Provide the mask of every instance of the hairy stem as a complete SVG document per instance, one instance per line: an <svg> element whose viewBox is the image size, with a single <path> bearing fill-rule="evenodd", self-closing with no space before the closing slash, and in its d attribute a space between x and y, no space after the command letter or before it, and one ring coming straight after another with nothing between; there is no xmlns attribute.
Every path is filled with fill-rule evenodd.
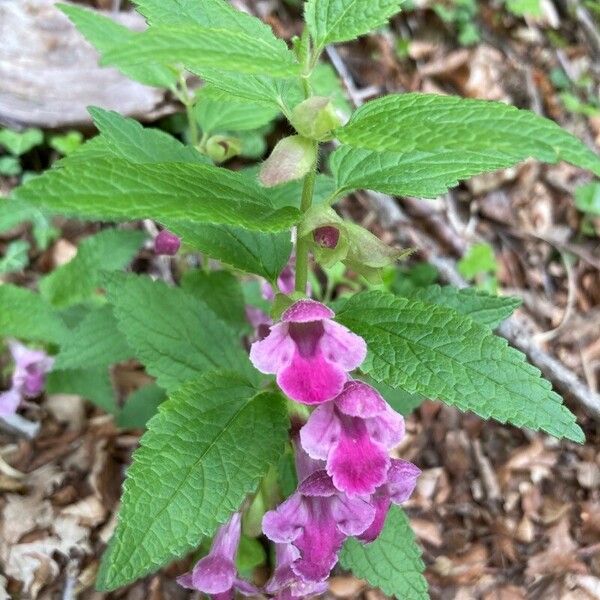
<svg viewBox="0 0 600 600"><path fill-rule="evenodd" d="M309 255L309 241L304 239L298 238L296 242L296 267L295 290L305 295L308 279ZM304 180L301 202L301 213L306 213L312 206L318 161L318 142L314 141L315 159L310 171L306 176Z"/></svg>

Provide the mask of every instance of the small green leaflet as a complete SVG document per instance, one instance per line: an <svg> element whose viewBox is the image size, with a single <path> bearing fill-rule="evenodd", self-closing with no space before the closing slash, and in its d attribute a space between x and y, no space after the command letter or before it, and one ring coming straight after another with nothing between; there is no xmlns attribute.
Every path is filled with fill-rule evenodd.
<svg viewBox="0 0 600 600"><path fill-rule="evenodd" d="M145 32L136 34L135 38L108 51L103 55L102 64L126 66L143 64L150 60L165 64L181 63L190 70L206 69L219 69L253 75L267 75L271 77L287 77L299 75L299 65L294 55L287 47L285 42L264 30L260 36L255 36L245 32L222 28L213 28L192 24L174 26L154 26Z"/></svg>
<svg viewBox="0 0 600 600"><path fill-rule="evenodd" d="M42 296L22 287L18 287L4 283L0 288L0 336L21 338L27 340L55 343L60 343L68 333L66 326L58 314L53 308Z"/></svg>
<svg viewBox="0 0 600 600"><path fill-rule="evenodd" d="M219 318L240 332L249 325L244 312L245 308L243 292L239 280L233 275L226 271L214 271L206 272L202 270L196 270L186 272L182 279L181 286L185 291L198 298L207 305Z"/></svg>
<svg viewBox="0 0 600 600"><path fill-rule="evenodd" d="M316 46L320 50L330 43L348 41L365 34L377 28L384 26L393 15L399 12L403 0L308 0L305 10L305 19Z"/></svg>
<svg viewBox="0 0 600 600"><path fill-rule="evenodd" d="M478 174L503 168L513 165L515 161L514 157L496 153L491 155L485 151L475 151L443 148L425 152L417 150L402 152L381 152L348 146L342 146L331 155L330 166L336 181L336 199L357 189L367 189L398 196L414 196L424 198L436 198L460 182Z"/></svg>
<svg viewBox="0 0 600 600"><path fill-rule="evenodd" d="M600 181L594 181L587 184L577 187L575 191L575 204L578 209L588 214L600 216Z"/></svg>
<svg viewBox="0 0 600 600"><path fill-rule="evenodd" d="M162 222L174 219L217 224L237 225L260 231L281 231L290 227L298 220L299 212L296 208L273 209L266 192L242 174L206 164L170 163L140 164L121 159L102 158L92 163L82 162L72 166L52 169L15 190L12 197L18 201L24 201L63 215L96 220L128 220L150 218Z"/></svg>
<svg viewBox="0 0 600 600"><path fill-rule="evenodd" d="M342 567L351 571L356 577L366 580L370 585L380 588L385 594L394 595L400 600L429 600L427 581L423 575L425 565L421 557L421 551L415 540L408 518L402 509L393 505L389 512L383 529L379 537L374 542L364 545L352 537L346 542L340 554L340 563Z"/></svg>
<svg viewBox="0 0 600 600"><path fill-rule="evenodd" d="M288 261L292 250L291 236L289 232L270 234L250 231L237 227L221 225L196 224L184 221L167 221L163 224L173 232L182 237L184 244L237 269L264 277L270 281L274 281Z"/></svg>
<svg viewBox="0 0 600 600"><path fill-rule="evenodd" d="M73 23L86 40L96 48L99 53L103 54L116 47L135 39L136 33L123 26L111 19L95 11L78 7L74 5L60 3L56 5ZM127 65L114 64L125 76L150 86L173 88L176 86L178 78L175 69L150 61L143 64Z"/></svg>
<svg viewBox="0 0 600 600"><path fill-rule="evenodd" d="M153 281L148 277L118 274L113 274L105 279L109 302L114 305L114 310L119 326L138 359L145 365L148 372L157 378L157 383L168 390L177 389L183 383L196 378L208 370L229 369L250 375L252 369L247 356L242 347L237 333L221 320L206 304L180 288L170 287L159 281Z"/></svg>
<svg viewBox="0 0 600 600"><path fill-rule="evenodd" d="M531 113L502 103L428 94L411 93L399 95L390 95L367 103L356 111L347 125L335 132L341 143L369 150L401 153L452 150L463 152L485 153L491 161L504 161L510 156L513 163L532 157L544 162L553 163L563 160L600 175L600 158L577 138L562 129L554 122Z"/></svg>
<svg viewBox="0 0 600 600"><path fill-rule="evenodd" d="M15 240L7 246L3 256L0 259L0 274L22 271L29 264L29 258L28 253L31 245L25 240Z"/></svg>
<svg viewBox="0 0 600 600"><path fill-rule="evenodd" d="M108 304L100 308L91 310L65 340L61 345L61 349L55 360L55 369L76 369L98 367L105 367L133 357L134 353L129 347L125 338L118 328L113 312L113 308Z"/></svg>
<svg viewBox="0 0 600 600"><path fill-rule="evenodd" d="M209 85L202 88L196 94L197 101L194 110L197 121L205 135L210 135L217 133L247 131L257 129L273 121L280 114L277 109L258 103L254 103L242 100L214 87Z"/></svg>
<svg viewBox="0 0 600 600"><path fill-rule="evenodd" d="M527 363L523 354L507 345L504 339L494 336L490 329L447 307L397 297L384 292L372 291L359 294L349 299L338 316L338 320L366 340L369 350L367 361L360 367L374 379L430 398L437 398L464 411L471 411L483 418L493 418L500 422L543 431L559 438L564 437L580 443L584 442L585 438L572 413L563 405L560 396L553 392L549 382L541 378L539 370Z"/></svg>
<svg viewBox="0 0 600 600"><path fill-rule="evenodd" d="M492 329L496 327L511 315L522 303L521 299L516 297L492 295L474 288L459 289L451 286L443 286L435 285L424 288L416 288L405 296L426 303L438 304L453 309L459 313L469 317L475 321Z"/></svg>
<svg viewBox="0 0 600 600"><path fill-rule="evenodd" d="M117 416L117 425L122 428L145 428L147 423L156 413L160 404L165 401L166 397L164 390L155 384L151 384L143 387L130 394L127 398L123 407L119 412Z"/></svg>
<svg viewBox="0 0 600 600"><path fill-rule="evenodd" d="M45 391L49 394L72 394L80 396L107 412L113 414L117 413L115 394L107 367L94 368L59 370L53 370L48 376Z"/></svg>
<svg viewBox="0 0 600 600"><path fill-rule="evenodd" d="M202 536L208 536L238 508L247 494L255 489L260 479L282 454L287 435L288 421L284 400L279 394L263 393L258 395L254 388L237 374L224 372L212 372L180 389L161 405L158 413L150 422L127 474L117 528L103 559L97 582L98 589L112 591L156 569L170 560L181 556L197 546Z"/></svg>
<svg viewBox="0 0 600 600"><path fill-rule="evenodd" d="M101 271L115 271L121 269L130 263L142 244L146 236L142 231L107 229L97 234L89 237L79 244L77 255L71 261L55 270L40 281L40 291L45 298L57 307L63 307L85 301L93 297L98 286Z"/></svg>
<svg viewBox="0 0 600 600"><path fill-rule="evenodd" d="M18 132L7 129L0 130L0 147L4 147L9 153L16 157L25 154L37 146L41 145L44 139L42 130L35 128L31 128L22 132Z"/></svg>

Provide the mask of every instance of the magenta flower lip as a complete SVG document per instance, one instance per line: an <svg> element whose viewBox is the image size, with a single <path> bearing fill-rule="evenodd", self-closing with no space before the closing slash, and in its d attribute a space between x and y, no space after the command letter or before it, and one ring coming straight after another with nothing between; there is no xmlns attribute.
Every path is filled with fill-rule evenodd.
<svg viewBox="0 0 600 600"><path fill-rule="evenodd" d="M181 240L178 236L166 229L159 232L154 241L154 249L156 254L161 255L172 256L176 255L180 248L181 244Z"/></svg>

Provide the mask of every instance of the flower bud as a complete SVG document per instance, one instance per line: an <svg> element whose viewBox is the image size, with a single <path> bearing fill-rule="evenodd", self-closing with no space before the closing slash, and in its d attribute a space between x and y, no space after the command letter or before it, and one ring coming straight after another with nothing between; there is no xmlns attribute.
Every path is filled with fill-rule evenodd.
<svg viewBox="0 0 600 600"><path fill-rule="evenodd" d="M342 124L329 97L314 96L304 101L293 109L290 121L294 127L302 136L316 140L322 140L330 138L332 130L337 128Z"/></svg>
<svg viewBox="0 0 600 600"><path fill-rule="evenodd" d="M210 137L206 144L206 154L214 161L218 163L224 162L240 154L242 149L242 145L239 139L222 135L217 135Z"/></svg>
<svg viewBox="0 0 600 600"><path fill-rule="evenodd" d="M263 163L259 177L261 184L266 187L272 187L304 177L309 172L316 160L316 151L315 144L309 139L299 136L292 136L283 139L276 145L268 159Z"/></svg>
<svg viewBox="0 0 600 600"><path fill-rule="evenodd" d="M328 225L316 228L313 232L313 238L316 244L323 248L329 249L331 250L337 247L340 237L340 230L336 227Z"/></svg>
<svg viewBox="0 0 600 600"><path fill-rule="evenodd" d="M179 237L168 230L164 229L159 232L154 241L154 250L156 254L161 255L173 256L177 254L181 245L181 240Z"/></svg>

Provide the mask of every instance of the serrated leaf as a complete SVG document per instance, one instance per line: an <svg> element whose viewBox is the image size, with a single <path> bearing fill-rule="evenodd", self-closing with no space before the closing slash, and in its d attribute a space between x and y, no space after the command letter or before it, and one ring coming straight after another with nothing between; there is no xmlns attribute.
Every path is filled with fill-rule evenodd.
<svg viewBox="0 0 600 600"><path fill-rule="evenodd" d="M166 400L165 391L157 385L151 384L143 387L130 394L127 398L123 407L117 416L117 425L122 428L145 428L147 423L156 413L160 404Z"/></svg>
<svg viewBox="0 0 600 600"><path fill-rule="evenodd" d="M86 162L47 171L40 176L13 191L13 198L69 216L98 220L128 220L150 218L162 222L170 220L186 220L192 222L235 225L261 231L280 231L291 227L298 219L299 211L293 208L273 209L265 191L242 174L206 164L182 163L164 163L142 164L120 159L103 158L92 163Z"/></svg>
<svg viewBox="0 0 600 600"><path fill-rule="evenodd" d="M66 326L54 308L39 295L27 289L3 283L0 287L0 336L7 337L14 337L28 340L58 343L69 333Z"/></svg>
<svg viewBox="0 0 600 600"><path fill-rule="evenodd" d="M106 289L120 328L137 357L145 366L148 372L157 378L157 383L168 390L175 390L183 383L196 378L208 370L228 369L249 375L252 371L248 358L241 345L238 334L221 320L205 303L179 288L170 287L160 281L152 281L148 277L117 274L107 279Z"/></svg>
<svg viewBox="0 0 600 600"><path fill-rule="evenodd" d="M21 240L16 240L7 245L3 256L0 260L0 274L22 271L29 264L29 258L28 254L30 247L29 241Z"/></svg>
<svg viewBox="0 0 600 600"><path fill-rule="evenodd" d="M198 298L203 302L222 320L230 325L239 332L247 326L247 322L244 311L245 307L243 292L239 280L228 271L213 271L207 272L200 270L186 272L182 279L181 287L193 296Z"/></svg>
<svg viewBox="0 0 600 600"><path fill-rule="evenodd" d="M114 48L135 39L137 33L96 11L81 8L75 5L58 3L56 7L64 13L86 39L101 54L108 52ZM148 60L145 64L127 65L113 64L126 76L147 85L161 87L174 88L178 81L176 70Z"/></svg>
<svg viewBox="0 0 600 600"><path fill-rule="evenodd" d="M205 69L219 69L253 75L267 75L271 77L287 77L299 75L299 65L294 55L287 47L284 41L275 37L271 31L263 30L257 35L224 27L215 28L192 24L172 26L155 26L142 33L136 34L135 38L108 51L103 55L102 64L126 66L142 64L148 61L156 61L163 64L181 63L190 70Z"/></svg>
<svg viewBox="0 0 600 600"><path fill-rule="evenodd" d="M369 350L368 359L360 368L374 379L431 398L437 398L464 411L471 411L483 418L493 418L500 422L544 431L559 438L563 437L582 443L585 438L573 415L562 403L562 399L553 391L549 382L541 378L539 370L527 363L523 354L507 345L506 340L493 335L490 329L449 308L394 296L385 292L373 291L359 294L349 299L338 316L339 321L366 340Z"/></svg>
<svg viewBox="0 0 600 600"><path fill-rule="evenodd" d="M370 585L380 588L385 594L394 595L401 600L429 600L427 581L423 575L425 565L421 557L421 550L417 544L408 519L402 509L393 505L389 512L383 529L379 537L370 544L362 544L353 538L348 539L340 554L340 563L346 569L351 570L356 577L366 580Z"/></svg>
<svg viewBox="0 0 600 600"><path fill-rule="evenodd" d="M152 571L174 558L179 557L196 546L202 536L208 536L238 508L247 494L255 489L260 479L281 454L287 434L288 421L283 400L280 395L265 393L257 395L253 387L234 373L210 373L182 388L161 405L159 412L149 423L127 475L117 529L103 559L97 582L98 589L115 589Z"/></svg>
<svg viewBox="0 0 600 600"><path fill-rule="evenodd" d="M215 133L247 131L260 128L274 120L280 112L276 109L262 104L245 101L235 97L224 91L209 85L202 88L196 93L196 103L194 111L197 121L205 135L211 135Z"/></svg>
<svg viewBox="0 0 600 600"><path fill-rule="evenodd" d="M105 367L133 357L134 353L129 346L124 336L118 328L112 306L107 305L97 309L91 310L65 340L61 345L60 353L56 356L54 368L59 369L76 369L98 367Z"/></svg>
<svg viewBox="0 0 600 600"><path fill-rule="evenodd" d="M342 146L331 155L330 166L336 182L335 196L339 197L358 189L368 189L388 194L402 196L415 196L423 198L436 198L460 182L478 174L511 166L516 162L513 156L504 156L498 153L491 155L486 152L442 148L425 152L420 151L396 152L381 152L348 146Z"/></svg>
<svg viewBox="0 0 600 600"><path fill-rule="evenodd" d="M600 158L579 140L558 126L555 122L502 103L429 94L410 93L399 95L390 95L367 103L356 111L346 126L337 130L336 134L340 141L351 146L377 151L405 152L426 152L448 150L484 153L492 160L505 160L510 157L513 163L532 157L544 162L553 163L564 160L600 175Z"/></svg>
<svg viewBox="0 0 600 600"><path fill-rule="evenodd" d="M172 231L182 237L185 244L205 254L237 269L264 277L270 281L274 281L287 263L292 250L290 232L271 234L249 231L241 228L224 225L193 224L185 221L168 221L164 224Z"/></svg>
<svg viewBox="0 0 600 600"><path fill-rule="evenodd" d="M496 327L511 315L522 303L521 299L516 297L492 295L474 288L457 289L451 286L444 286L435 285L424 288L417 288L404 295L423 302L437 304L453 309L459 313L469 317L475 321L492 329Z"/></svg>
<svg viewBox="0 0 600 600"><path fill-rule="evenodd" d="M55 306L63 307L85 301L93 296L98 286L101 271L107 271L120 270L130 262L141 246L146 236L143 232L123 230L108 229L89 237L80 243L76 256L71 261L57 269L40 281L40 290L43 296Z"/></svg>
<svg viewBox="0 0 600 600"><path fill-rule="evenodd" d="M305 19L310 32L319 50L330 43L348 41L365 34L377 28L384 26L393 15L399 12L403 0L308 0L305 10Z"/></svg>
<svg viewBox="0 0 600 600"><path fill-rule="evenodd" d="M117 413L115 394L107 368L55 370L48 374L45 391L49 394L71 394L78 395L107 412L113 414Z"/></svg>

